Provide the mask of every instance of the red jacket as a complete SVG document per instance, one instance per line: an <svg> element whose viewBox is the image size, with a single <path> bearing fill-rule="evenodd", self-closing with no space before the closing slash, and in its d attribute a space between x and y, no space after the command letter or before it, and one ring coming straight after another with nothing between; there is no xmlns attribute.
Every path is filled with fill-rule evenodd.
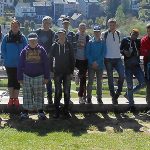
<svg viewBox="0 0 150 150"><path fill-rule="evenodd" d="M141 40L141 50L140 51L142 52L140 52L143 57L144 55L144 63L147 63L148 61L148 56L150 56L150 36L149 38L147 34L146 36L144 36Z"/></svg>

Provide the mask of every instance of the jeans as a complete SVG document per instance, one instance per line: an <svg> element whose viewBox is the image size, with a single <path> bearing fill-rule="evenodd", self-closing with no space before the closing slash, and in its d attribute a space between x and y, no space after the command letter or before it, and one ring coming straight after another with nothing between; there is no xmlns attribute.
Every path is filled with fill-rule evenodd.
<svg viewBox="0 0 150 150"><path fill-rule="evenodd" d="M88 77L87 92L87 98L90 98L91 100L92 96L92 87L95 75L96 72L97 86L97 98L100 99L102 98L102 80L103 70L102 70L98 68L99 69L94 69L90 66L88 69Z"/></svg>
<svg viewBox="0 0 150 150"><path fill-rule="evenodd" d="M70 75L66 74L55 75L57 74L54 75L55 90L55 94L54 103L56 111L56 113L60 113L59 112L60 101L62 97L62 86L63 84L64 99L64 111L68 111L69 103L70 99L70 95L71 81L71 75L69 74Z"/></svg>
<svg viewBox="0 0 150 150"><path fill-rule="evenodd" d="M112 97L113 98L117 92L118 96L119 95L121 94L124 81L125 76L124 72L124 68L121 58L115 58L113 59L109 58L105 58L105 64L108 78L108 82L110 93L110 94ZM113 72L114 68L116 70L119 76L117 84L117 90L115 93L114 82L113 76Z"/></svg>
<svg viewBox="0 0 150 150"><path fill-rule="evenodd" d="M129 101L129 105L131 105L131 107L134 103L134 101L133 94L140 90L142 88L144 88L145 84L144 72L142 70L140 66L140 65L136 66L135 66L131 68L129 68L125 66L125 72L127 84L127 96ZM134 88L133 85L133 74L138 81L139 82L138 85L137 84Z"/></svg>

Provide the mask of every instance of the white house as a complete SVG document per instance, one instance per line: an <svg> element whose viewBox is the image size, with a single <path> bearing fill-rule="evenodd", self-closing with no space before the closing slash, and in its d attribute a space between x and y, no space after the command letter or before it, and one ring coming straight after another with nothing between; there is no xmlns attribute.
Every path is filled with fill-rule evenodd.
<svg viewBox="0 0 150 150"><path fill-rule="evenodd" d="M32 17L36 16L35 7L31 7L30 4L31 3L20 3L20 2L16 5L15 10L15 16L18 17L26 17L24 16Z"/></svg>
<svg viewBox="0 0 150 150"><path fill-rule="evenodd" d="M140 0L131 0L131 10L134 11L139 11L140 5Z"/></svg>
<svg viewBox="0 0 150 150"><path fill-rule="evenodd" d="M66 0L66 3L64 5L64 14L67 15L72 12L74 13L74 11L79 11L79 2L76 0Z"/></svg>
<svg viewBox="0 0 150 150"><path fill-rule="evenodd" d="M14 0L1 0L1 2L3 2L5 6L10 6L10 7L14 6Z"/></svg>
<svg viewBox="0 0 150 150"><path fill-rule="evenodd" d="M88 18L90 13L91 13L93 12L89 12L89 7L94 4L95 6L95 4L99 4L98 0L78 0L80 8L80 10L81 14L85 16L87 18ZM93 10L96 11L98 10Z"/></svg>
<svg viewBox="0 0 150 150"><path fill-rule="evenodd" d="M0 2L0 16L3 16L4 14L4 3L2 2Z"/></svg>

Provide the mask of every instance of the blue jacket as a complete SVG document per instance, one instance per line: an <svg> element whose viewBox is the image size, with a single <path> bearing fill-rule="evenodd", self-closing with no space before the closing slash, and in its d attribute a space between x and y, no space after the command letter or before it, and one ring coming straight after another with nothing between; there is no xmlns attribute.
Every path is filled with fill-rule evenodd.
<svg viewBox="0 0 150 150"><path fill-rule="evenodd" d="M99 66L99 69L104 69L104 58L106 51L106 46L105 41L101 40L100 41L96 41L94 37L87 45L86 48L86 58L87 56L89 66L91 66L93 63L94 62L96 61Z"/></svg>
<svg viewBox="0 0 150 150"><path fill-rule="evenodd" d="M19 57L21 51L27 44L27 40L24 35L21 35L21 42L8 42L8 34L6 34L3 39L2 41L1 48L1 56L3 60L4 58L4 66L9 67L18 67Z"/></svg>

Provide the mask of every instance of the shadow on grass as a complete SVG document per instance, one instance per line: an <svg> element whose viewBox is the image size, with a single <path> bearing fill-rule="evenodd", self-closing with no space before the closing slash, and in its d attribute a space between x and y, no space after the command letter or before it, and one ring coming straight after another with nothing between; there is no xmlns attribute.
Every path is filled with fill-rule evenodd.
<svg viewBox="0 0 150 150"><path fill-rule="evenodd" d="M96 133L97 132L107 132L108 128L113 132L122 132L126 129L130 129L134 131L135 132L141 132L140 130L143 126L137 119L138 117L138 120L145 121L150 120L150 116L144 115L144 118L137 113L136 114L132 114L132 117L129 116L123 113L122 114L118 113L115 113L113 117L110 113L89 114L85 113L87 114L72 114L72 118L67 120L62 118L58 119L53 119L50 113L50 117L46 120L37 120L39 119L33 117L27 120L22 121L20 120L18 115L10 115L10 119L5 120L6 122L5 126L0 129L4 129L6 127L14 128L19 131L22 132L29 132L37 134L39 136L45 136L50 133L55 132L64 132L72 134L72 136L79 136L92 132Z"/></svg>

